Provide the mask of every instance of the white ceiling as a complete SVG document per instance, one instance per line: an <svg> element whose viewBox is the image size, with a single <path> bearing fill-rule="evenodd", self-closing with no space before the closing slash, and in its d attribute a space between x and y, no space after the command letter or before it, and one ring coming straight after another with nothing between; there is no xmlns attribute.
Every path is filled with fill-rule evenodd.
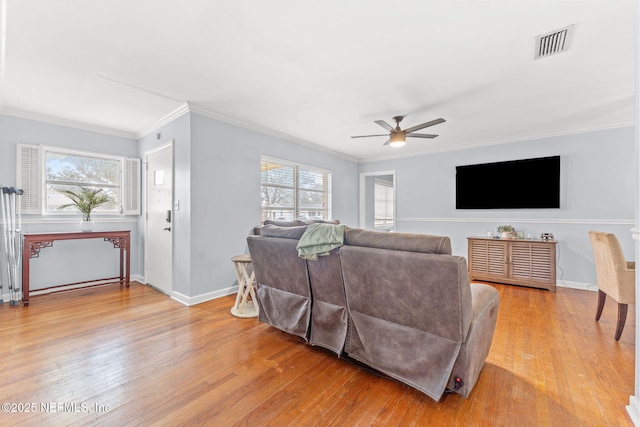
<svg viewBox="0 0 640 427"><path fill-rule="evenodd" d="M197 112L289 140L314 144L359 161L398 157L630 125L634 123L636 2L632 0L496 0L436 1L326 0L313 2L296 0L55 0L0 0L2 18L0 34L0 112L80 125L136 138L149 132L186 103ZM350 139L351 135L385 133L373 120L391 121L394 115L404 115L403 128L441 117L447 122L421 131L441 135L435 139L410 139L402 149L382 145L387 138ZM569 51L534 61L535 36L574 24L575 32Z"/></svg>

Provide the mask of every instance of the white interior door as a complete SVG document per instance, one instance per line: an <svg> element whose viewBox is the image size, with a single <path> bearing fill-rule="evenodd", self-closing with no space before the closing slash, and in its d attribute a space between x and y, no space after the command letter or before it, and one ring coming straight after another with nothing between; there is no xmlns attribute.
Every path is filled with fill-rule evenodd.
<svg viewBox="0 0 640 427"><path fill-rule="evenodd" d="M173 196L173 145L169 143L146 153L147 170L146 185L147 202L145 252L145 279L147 284L152 286L167 294L171 294L172 286L172 263L173 259L172 252Z"/></svg>

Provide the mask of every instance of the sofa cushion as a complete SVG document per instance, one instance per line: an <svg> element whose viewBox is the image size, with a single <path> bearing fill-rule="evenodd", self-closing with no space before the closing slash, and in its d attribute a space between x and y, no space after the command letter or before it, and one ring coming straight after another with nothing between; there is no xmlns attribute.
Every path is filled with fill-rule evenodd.
<svg viewBox="0 0 640 427"><path fill-rule="evenodd" d="M312 293L312 312L309 343L313 345L319 345L334 352L338 355L342 354L346 338L348 323L348 315L339 253L339 249L335 249L327 256L321 256L315 261L307 262L307 265Z"/></svg>
<svg viewBox="0 0 640 427"><path fill-rule="evenodd" d="M270 220L268 219L264 221L264 226L271 225L282 227L286 227L301 226L306 225L305 223L299 220L284 221Z"/></svg>
<svg viewBox="0 0 640 427"><path fill-rule="evenodd" d="M358 229L347 229L345 232L344 245L357 246L413 252L451 255L451 243L449 237L403 233L396 233L373 231Z"/></svg>
<svg viewBox="0 0 640 427"><path fill-rule="evenodd" d="M462 257L346 245L339 250L350 324L345 349L349 356L407 384L438 400L444 391L462 344L466 338L472 319L472 298L468 277L466 260Z"/></svg>
<svg viewBox="0 0 640 427"><path fill-rule="evenodd" d="M259 306L259 320L294 335L307 339L309 328L311 312L311 290L306 262L297 256L296 240L285 238L274 238L263 236L247 236L247 242L255 274L257 299Z"/></svg>
<svg viewBox="0 0 640 427"><path fill-rule="evenodd" d="M285 226L267 225L262 227L260 231L260 235L264 237L273 237L291 239L299 240L306 230L307 226L306 225L300 226Z"/></svg>
<svg viewBox="0 0 640 427"><path fill-rule="evenodd" d="M307 220L296 220L286 221L270 220L268 219L264 221L264 225L273 225L283 227L289 227L309 225L309 224L316 223L340 224L340 221L336 219L332 220L321 220L317 219Z"/></svg>
<svg viewBox="0 0 640 427"><path fill-rule="evenodd" d="M497 320L500 299L499 292L491 286L486 284L471 284L472 302L472 321L465 341L462 345L459 355L454 365L447 387L453 389L455 377L463 378L464 385L455 392L467 398L476 383L489 353Z"/></svg>
<svg viewBox="0 0 640 427"><path fill-rule="evenodd" d="M332 220L324 220L315 219L311 220L299 220L302 224L307 225L315 223L322 223L338 225L340 224L340 221L336 219Z"/></svg>

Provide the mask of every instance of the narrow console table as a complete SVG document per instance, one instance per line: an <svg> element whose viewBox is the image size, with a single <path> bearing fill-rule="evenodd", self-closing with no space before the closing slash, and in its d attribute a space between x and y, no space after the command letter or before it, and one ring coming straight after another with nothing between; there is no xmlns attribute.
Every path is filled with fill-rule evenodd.
<svg viewBox="0 0 640 427"><path fill-rule="evenodd" d="M469 278L479 280L547 289L551 291L556 291L556 240L549 240L496 239L484 237L468 237Z"/></svg>
<svg viewBox="0 0 640 427"><path fill-rule="evenodd" d="M124 231L71 232L51 233L28 233L23 235L22 272L22 284L23 300L24 306L29 306L29 275L30 259L39 257L40 251L44 248L53 246L54 241L63 240L72 240L101 238L113 244L113 247L120 250L120 264L118 280L115 283L125 284L129 288L130 276L130 231ZM117 279L115 278L107 278L105 279L97 279L94 281Z"/></svg>

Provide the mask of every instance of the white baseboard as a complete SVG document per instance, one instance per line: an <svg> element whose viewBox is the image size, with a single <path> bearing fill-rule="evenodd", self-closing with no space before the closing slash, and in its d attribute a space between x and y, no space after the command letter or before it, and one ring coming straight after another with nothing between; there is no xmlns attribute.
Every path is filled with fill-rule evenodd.
<svg viewBox="0 0 640 427"><path fill-rule="evenodd" d="M574 289L593 291L597 291L597 285L583 282L576 282L563 280L559 280L556 282L556 286L559 287ZM500 282L495 282L498 283Z"/></svg>
<svg viewBox="0 0 640 427"><path fill-rule="evenodd" d="M169 296L176 301L187 306L191 306L236 293L238 289L237 285L231 287L216 291L198 295L191 297L176 291L172 291ZM132 275L130 280L134 280L142 284L147 285L145 278L140 275Z"/></svg>
<svg viewBox="0 0 640 427"><path fill-rule="evenodd" d="M558 287L562 287L576 289L593 291L597 291L597 285L583 282L575 282L562 280L558 280L556 283L557 288Z"/></svg>
<svg viewBox="0 0 640 427"><path fill-rule="evenodd" d="M30 297L35 296L64 291L87 288L87 284L77 284L73 285L63 286L42 290L36 289L30 290ZM11 295L6 287L2 289L2 293L0 296L3 302L11 302ZM116 284L111 280L105 280L103 281L94 281L89 284L93 286L98 286L103 284L107 285ZM131 275L131 281L136 281L145 285L144 277L139 275ZM22 302L22 292L18 291L16 301Z"/></svg>
<svg viewBox="0 0 640 427"><path fill-rule="evenodd" d="M629 404L626 409L632 421L635 426L640 426L640 400L636 396L632 395L629 399Z"/></svg>
<svg viewBox="0 0 640 427"><path fill-rule="evenodd" d="M236 286L231 287L216 291L198 295L191 297L175 291L170 294L171 298L187 306L191 306L202 303L222 297L236 293L238 289Z"/></svg>
<svg viewBox="0 0 640 427"><path fill-rule="evenodd" d="M4 303L9 303L11 300L11 293L7 290L9 289L4 288L1 296ZM22 293L23 292L19 291L16 296L17 298L15 301L19 302L20 305L22 305Z"/></svg>

